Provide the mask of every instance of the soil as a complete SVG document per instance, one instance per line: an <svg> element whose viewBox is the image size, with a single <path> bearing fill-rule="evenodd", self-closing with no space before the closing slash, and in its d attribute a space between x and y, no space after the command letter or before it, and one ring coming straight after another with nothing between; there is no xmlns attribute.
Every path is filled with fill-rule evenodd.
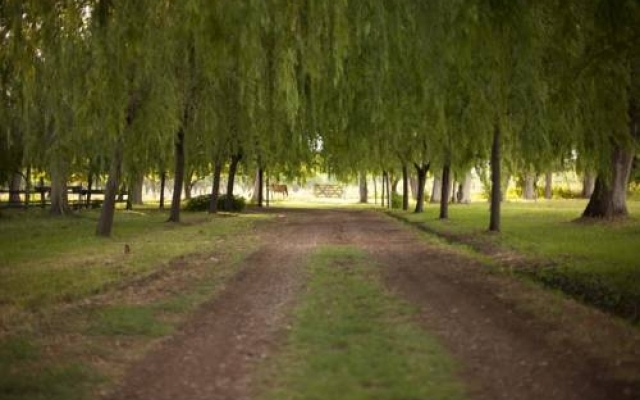
<svg viewBox="0 0 640 400"><path fill-rule="evenodd" d="M163 343L130 369L122 384L109 399L187 399L250 399L255 397L255 370L259 363L269 363L286 334L292 311L305 283L304 267L308 257L319 244L349 244L365 249L381 267L388 289L421 309L416 321L441 341L457 361L461 378L468 388L469 398L478 400L491 399L608 400L640 398L640 334L637 329L606 315L504 274L496 273L472 257L424 238L423 233L379 213L354 210L273 210L277 215L276 220L258 229L266 244L244 261L238 273L218 296L199 310L177 335Z"/></svg>

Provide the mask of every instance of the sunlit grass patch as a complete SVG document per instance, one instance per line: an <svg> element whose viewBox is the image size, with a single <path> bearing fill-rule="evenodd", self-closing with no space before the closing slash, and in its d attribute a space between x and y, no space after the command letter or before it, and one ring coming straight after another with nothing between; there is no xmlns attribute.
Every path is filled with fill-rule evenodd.
<svg viewBox="0 0 640 400"><path fill-rule="evenodd" d="M388 294L378 280L378 273L361 251L348 247L324 247L313 256L309 269L311 275L308 290L296 312L291 332L282 352L265 373L265 392L262 399L343 399L464 399L463 389L454 376L456 366L434 339L411 321L416 310Z"/></svg>

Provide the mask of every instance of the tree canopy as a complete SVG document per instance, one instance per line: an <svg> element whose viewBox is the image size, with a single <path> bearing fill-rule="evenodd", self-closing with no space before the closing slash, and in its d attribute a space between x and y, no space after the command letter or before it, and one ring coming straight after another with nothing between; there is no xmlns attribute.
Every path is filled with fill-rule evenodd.
<svg viewBox="0 0 640 400"><path fill-rule="evenodd" d="M341 175L398 169L403 165L464 170L499 150L493 164L507 163L511 168L540 171L576 154L584 168L598 173L602 199L627 177L638 143L640 80L640 3L634 0L545 0L533 2L518 0L251 0L243 2L227 0L53 0L4 0L0 7L0 180L7 181L10 174L30 166L49 173L53 186L64 186L72 172L91 169L110 176L114 184L151 171L173 171L177 178L185 173L175 161L181 147L188 171L212 171L213 165L239 155L245 164L292 176L319 165ZM65 212L63 197L55 210ZM614 205L612 213L627 212Z"/></svg>

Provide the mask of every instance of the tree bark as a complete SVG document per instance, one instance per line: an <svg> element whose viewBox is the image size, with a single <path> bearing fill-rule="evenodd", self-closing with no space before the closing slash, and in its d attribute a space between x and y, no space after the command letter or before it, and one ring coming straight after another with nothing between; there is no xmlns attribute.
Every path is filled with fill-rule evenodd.
<svg viewBox="0 0 640 400"><path fill-rule="evenodd" d="M418 186L418 182L417 177L410 175L409 178L409 182L411 191L411 195L413 199L413 200L417 200Z"/></svg>
<svg viewBox="0 0 640 400"><path fill-rule="evenodd" d="M402 206L402 210L407 211L409 207L409 186L408 167L406 163L403 163L402 168L402 177L403 185L402 200L403 198Z"/></svg>
<svg viewBox="0 0 640 400"><path fill-rule="evenodd" d="M86 206L87 208L91 208L91 201L93 185L93 177L94 175L92 170L90 169L87 176L87 189Z"/></svg>
<svg viewBox="0 0 640 400"><path fill-rule="evenodd" d="M160 188L160 192L159 209L164 209L165 207L165 197L166 177L166 171L162 171L161 174Z"/></svg>
<svg viewBox="0 0 640 400"><path fill-rule="evenodd" d="M367 177L365 172L361 172L359 176L359 202L364 204L368 203L368 192L367 181Z"/></svg>
<svg viewBox="0 0 640 400"><path fill-rule="evenodd" d="M434 175L434 177L431 195L430 200L431 203L438 203L441 201L442 189L442 181L441 177Z"/></svg>
<svg viewBox="0 0 640 400"><path fill-rule="evenodd" d="M220 184L222 168L222 163L219 159L214 164L214 169L212 187L210 203L209 208L209 213L213 214L218 212L218 203Z"/></svg>
<svg viewBox="0 0 640 400"><path fill-rule="evenodd" d="M553 195L553 173L548 171L545 175L545 199L550 200L552 199Z"/></svg>
<svg viewBox="0 0 640 400"><path fill-rule="evenodd" d="M415 164L415 169L416 167L418 185L417 190L417 198L416 202L415 213L420 213L424 211L425 193L426 176L430 166L429 162L428 164Z"/></svg>
<svg viewBox="0 0 640 400"><path fill-rule="evenodd" d="M471 202L472 175L471 171L467 171L464 177L464 178L463 182L461 186L460 203L466 204L470 204Z"/></svg>
<svg viewBox="0 0 640 400"><path fill-rule="evenodd" d="M21 183L23 178L21 174L17 172L13 172L9 181L9 202L16 205L21 204L22 202L19 191L21 187Z"/></svg>
<svg viewBox="0 0 640 400"><path fill-rule="evenodd" d="M132 175L130 183L129 195L128 198L132 205L143 205L143 194L144 174L136 173Z"/></svg>
<svg viewBox="0 0 640 400"><path fill-rule="evenodd" d="M501 131L499 125L496 123L494 130L491 154L491 191L490 220L489 231L494 232L499 232L501 227L501 203L502 199L501 178Z"/></svg>
<svg viewBox="0 0 640 400"><path fill-rule="evenodd" d="M259 168L258 170L257 179L257 185L256 183L257 189L257 203L258 207L263 207L263 203L264 177L264 172L263 168Z"/></svg>
<svg viewBox="0 0 640 400"><path fill-rule="evenodd" d="M443 166L442 176L442 180L440 202L440 208L439 219L448 219L448 215L449 195L451 182L450 175L450 166L448 162Z"/></svg>
<svg viewBox="0 0 640 400"><path fill-rule="evenodd" d="M67 175L66 166L61 165L55 161L51 168L51 190L50 194L51 204L50 213L53 215L65 215L71 212L68 201L67 188Z"/></svg>
<svg viewBox="0 0 640 400"><path fill-rule="evenodd" d="M175 155L175 161L174 184L170 215L167 222L173 222L177 223L180 222L180 210L183 184L185 172L185 137L184 128L181 127L177 133L174 149Z"/></svg>
<svg viewBox="0 0 640 400"><path fill-rule="evenodd" d="M183 183L184 196L185 200L190 200L192 197L192 192L194 183L192 180L193 176L193 172L189 171L185 176Z"/></svg>
<svg viewBox="0 0 640 400"><path fill-rule="evenodd" d="M385 172L385 176L387 192L387 208L390 209L392 208L392 199L391 180L390 174L389 172Z"/></svg>
<svg viewBox="0 0 640 400"><path fill-rule="evenodd" d="M105 237L109 237L111 234L115 210L116 195L118 191L121 175L121 171L123 155L123 144L121 138L115 147L113 156L111 162L108 179L105 187L104 202L101 211L96 231L96 235Z"/></svg>
<svg viewBox="0 0 640 400"><path fill-rule="evenodd" d="M590 198L594 192L596 179L594 174L590 172L586 172L584 175L583 180L582 198Z"/></svg>
<svg viewBox="0 0 640 400"><path fill-rule="evenodd" d="M228 211L232 210L233 202L233 192L234 188L235 178L237 171L238 164L242 157L242 153L237 153L231 157L231 161L229 169L229 175L227 185L227 195L225 203L225 209Z"/></svg>
<svg viewBox="0 0 640 400"><path fill-rule="evenodd" d="M536 200L535 185L535 174L531 173L526 173L524 177L523 198L525 200Z"/></svg>
<svg viewBox="0 0 640 400"><path fill-rule="evenodd" d="M626 194L634 155L633 151L618 146L613 150L611 168L607 175L598 175L595 182L595 186L589 202L582 216L586 218L603 218L610 219L618 217L626 217L628 214L626 203Z"/></svg>

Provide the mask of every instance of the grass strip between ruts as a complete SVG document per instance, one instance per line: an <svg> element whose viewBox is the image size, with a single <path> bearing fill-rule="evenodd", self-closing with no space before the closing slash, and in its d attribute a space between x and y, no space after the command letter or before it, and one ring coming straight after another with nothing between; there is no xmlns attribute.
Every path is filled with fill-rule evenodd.
<svg viewBox="0 0 640 400"><path fill-rule="evenodd" d="M262 400L315 399L321 400L332 399L350 400L363 399L432 399L437 400L465 398L463 387L455 375L455 364L435 340L412 320L417 310L399 300L387 292L379 280L379 272L361 251L352 247L328 246L320 249L313 255L309 267L310 280L306 291L296 311L290 333L282 351L268 366L263 366L264 390Z"/></svg>

